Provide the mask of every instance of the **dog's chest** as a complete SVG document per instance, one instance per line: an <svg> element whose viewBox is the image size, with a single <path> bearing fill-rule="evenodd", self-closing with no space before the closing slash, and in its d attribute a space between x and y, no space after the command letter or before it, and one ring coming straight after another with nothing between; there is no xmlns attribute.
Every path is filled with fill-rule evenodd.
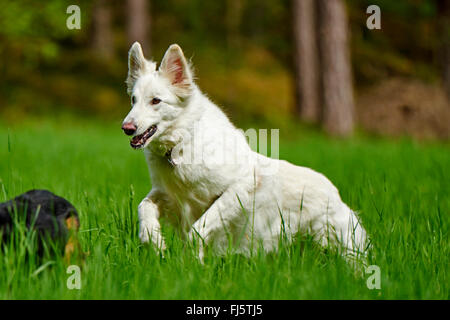
<svg viewBox="0 0 450 320"><path fill-rule="evenodd" d="M218 177L211 175L211 171L200 164L181 164L172 159L169 153L163 156L155 155L149 155L147 158L153 186L163 190L176 203L181 215L186 218L195 220L199 218L222 192L225 187Z"/></svg>

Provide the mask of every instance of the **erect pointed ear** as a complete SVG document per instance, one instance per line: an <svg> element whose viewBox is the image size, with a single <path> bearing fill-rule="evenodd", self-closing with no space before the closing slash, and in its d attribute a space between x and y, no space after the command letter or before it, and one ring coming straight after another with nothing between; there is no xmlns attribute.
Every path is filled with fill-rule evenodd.
<svg viewBox="0 0 450 320"><path fill-rule="evenodd" d="M147 61L144 56L141 46L138 42L134 42L129 51L128 60L128 75L126 80L127 86L127 90L128 94L131 94L133 88L135 83L140 76L147 72L154 71L156 67L155 63Z"/></svg>
<svg viewBox="0 0 450 320"><path fill-rule="evenodd" d="M191 93L193 82L192 76L192 72L188 64L180 47L176 44L172 44L167 50L162 60L159 70L163 76L165 76L171 83L176 94L181 97L187 97Z"/></svg>

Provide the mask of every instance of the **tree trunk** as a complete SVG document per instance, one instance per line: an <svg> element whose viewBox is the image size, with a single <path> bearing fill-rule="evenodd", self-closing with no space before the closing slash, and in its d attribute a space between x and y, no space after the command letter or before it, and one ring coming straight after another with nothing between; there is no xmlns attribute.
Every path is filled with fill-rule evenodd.
<svg viewBox="0 0 450 320"><path fill-rule="evenodd" d="M111 11L107 0L97 0L93 7L93 15L92 19L93 23L92 43L92 47L100 58L112 58L114 49L113 42L113 37L111 27Z"/></svg>
<svg viewBox="0 0 450 320"><path fill-rule="evenodd" d="M301 118L305 121L315 123L319 121L320 116L318 88L318 52L316 43L315 6L314 4L315 0L293 0L293 23L294 49L295 82L296 104L296 108Z"/></svg>
<svg viewBox="0 0 450 320"><path fill-rule="evenodd" d="M331 134L341 136L346 136L352 134L354 123L354 103L352 79L351 65L349 47L349 33L346 9L343 0L318 0L319 16L320 23L319 34L320 51L323 100L323 120L325 129Z"/></svg>
<svg viewBox="0 0 450 320"><path fill-rule="evenodd" d="M127 37L129 45L136 41L140 42L141 45L145 54L148 56L150 55L151 46L150 31L151 22L150 9L150 1L146 0L127 0L126 4L126 8L127 20L126 18Z"/></svg>
<svg viewBox="0 0 450 320"><path fill-rule="evenodd" d="M448 0L438 0L439 20L439 31L441 35L441 46L440 51L442 70L442 79L443 85L447 95L450 102L450 4Z"/></svg>

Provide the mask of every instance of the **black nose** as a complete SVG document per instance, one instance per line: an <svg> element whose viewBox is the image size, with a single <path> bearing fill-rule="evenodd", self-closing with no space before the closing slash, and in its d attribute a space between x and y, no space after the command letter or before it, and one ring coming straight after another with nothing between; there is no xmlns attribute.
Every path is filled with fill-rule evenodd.
<svg viewBox="0 0 450 320"><path fill-rule="evenodd" d="M133 135L136 131L137 128L136 127L133 123L129 122L128 123L124 123L122 126L122 129L126 135Z"/></svg>

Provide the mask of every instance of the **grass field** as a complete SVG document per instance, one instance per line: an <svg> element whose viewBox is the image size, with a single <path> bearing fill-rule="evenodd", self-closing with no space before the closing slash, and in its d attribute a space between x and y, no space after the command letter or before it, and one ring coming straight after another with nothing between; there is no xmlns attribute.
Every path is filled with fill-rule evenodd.
<svg viewBox="0 0 450 320"><path fill-rule="evenodd" d="M405 140L393 141L363 137L345 141L331 140L317 133L310 133L287 139L280 130L280 157L299 165L308 166L327 175L338 188L344 201L359 212L374 246L369 263L379 266L381 271L381 290L369 290L366 285L367 275L358 275L338 256L320 251L308 241L283 248L279 254L259 255L249 259L238 256L216 257L210 254L202 266L190 250L185 248L182 241L168 230L166 236L169 249L164 258L139 242L138 233L137 205L151 187L143 154L131 150L118 122L112 125L67 119L58 122L28 123L9 127L5 124L0 125L0 202L33 188L44 188L68 199L79 210L81 222L80 238L83 250L89 253L82 268L82 290L69 290L66 285L68 274L61 258L43 261L14 252L0 253L0 299L370 299L449 299L449 244L448 235L450 200L450 145L436 143L420 144Z"/></svg>

